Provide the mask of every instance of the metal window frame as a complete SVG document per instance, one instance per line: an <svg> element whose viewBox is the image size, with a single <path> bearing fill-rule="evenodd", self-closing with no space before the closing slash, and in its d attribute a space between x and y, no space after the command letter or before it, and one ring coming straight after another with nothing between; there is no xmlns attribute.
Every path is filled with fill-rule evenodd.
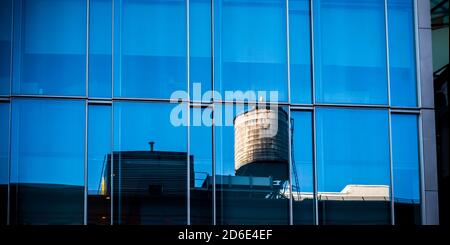
<svg viewBox="0 0 450 245"><path fill-rule="evenodd" d="M394 192L393 169L393 163L392 140L392 126L391 122L392 122L391 114L389 109L388 114L388 126L389 148L389 164L390 164L389 168L390 182L389 192L390 196L390 213L391 225L395 225L394 201ZM389 31L388 20L389 22L388 13L388 0L384 0L384 21L385 27L384 31L385 31L386 63L386 71L388 99L388 105L390 109L392 104L391 101L391 85L390 62L390 58L389 35Z"/></svg>
<svg viewBox="0 0 450 245"><path fill-rule="evenodd" d="M416 71L416 82L417 100L417 104L420 109L418 120L419 134L419 165L420 197L420 206L421 224L426 224L426 218L425 195L425 175L424 164L423 135L423 128L422 130L423 122L423 115L422 111L423 107L422 100L422 88L421 71L419 39L419 21L418 10L419 12L418 4L418 0L413 0L414 34L415 53Z"/></svg>
<svg viewBox="0 0 450 245"><path fill-rule="evenodd" d="M288 143L289 141L288 147L288 151L289 157L288 161L289 194L290 192L289 201L289 225L293 225L293 197L292 168L293 170L292 163L292 151L291 147L292 137L290 132L292 127L291 122L291 112L290 105L287 106L288 112ZM286 30L286 53L287 81L287 85L288 105L291 100L291 94L290 90L291 86L290 59L290 40L289 9L289 0L285 0Z"/></svg>
<svg viewBox="0 0 450 245"><path fill-rule="evenodd" d="M186 216L187 225L191 225L191 208L190 195L191 191L190 180L190 169L191 171L190 162L190 102L189 104L190 98L190 0L185 0L186 22L185 24L186 26L186 80L187 98L188 102L186 103L187 109L187 135L186 139L187 155L187 177L186 181L187 191L186 199L187 205L187 218Z"/></svg>
<svg viewBox="0 0 450 245"><path fill-rule="evenodd" d="M115 0L111 0L111 98L114 98L114 93L115 71L115 61L116 63L115 56ZM114 173L113 175L114 154L111 154L110 164L110 175L109 177L111 181L110 186L110 225L114 225L114 198L113 179ZM114 103L112 103L111 110L111 140L110 144L111 149L111 153L114 151Z"/></svg>
<svg viewBox="0 0 450 245"><path fill-rule="evenodd" d="M5 98L1 98L2 102L3 100L9 102L9 117L8 126L9 130L8 135L8 162L7 160L8 181L7 194L6 198L7 203L6 212L7 212L6 217L6 224L9 225L11 224L11 219L10 215L11 203L10 197L11 191L11 186L10 182L11 178L11 149L12 149L11 145L12 139L11 140L12 124L12 102L10 97L12 93L13 65L13 60L14 38L14 11L15 7L14 5L15 1L11 0L11 16L10 47L10 56L9 79L9 95Z"/></svg>
<svg viewBox="0 0 450 245"><path fill-rule="evenodd" d="M315 106L313 106L312 118L313 152L313 202L314 210L313 208L314 216L314 224L319 226L319 214L318 191L318 182L317 163L316 134L316 113ZM316 85L315 64L315 51L316 53L314 39L315 34L314 29L315 18L314 11L314 0L310 0L309 9L310 7L310 45L311 51L310 49L311 71L311 90L312 94L311 97L313 105L316 105L316 88L315 83Z"/></svg>
<svg viewBox="0 0 450 245"><path fill-rule="evenodd" d="M216 191L216 157L215 140L216 136L215 125L215 111L214 94L213 92L212 99L212 139L211 145L212 155L212 176L213 174L212 181L212 218L213 218L212 222L214 226L217 224L217 216ZM215 91L215 74L216 70L215 63L215 4L215 0L211 0L211 31L211 85L212 91Z"/></svg>
<svg viewBox="0 0 450 245"><path fill-rule="evenodd" d="M83 224L87 226L88 220L88 163L88 100L85 100L85 133L84 138L85 136L84 143L85 143L84 150L85 155L84 158L84 211ZM85 93L86 97L89 97L89 48L90 40L90 0L86 0L86 46L85 53L86 51L85 58Z"/></svg>

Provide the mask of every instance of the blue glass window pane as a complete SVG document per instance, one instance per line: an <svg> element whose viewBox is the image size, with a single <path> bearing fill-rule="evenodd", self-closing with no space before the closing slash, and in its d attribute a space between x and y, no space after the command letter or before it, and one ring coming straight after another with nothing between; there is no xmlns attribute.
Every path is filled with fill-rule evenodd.
<svg viewBox="0 0 450 245"><path fill-rule="evenodd" d="M303 111L291 111L292 148L291 146L292 154L292 175L293 201L293 210L294 224L314 224L313 183L313 168L312 119L312 113Z"/></svg>
<svg viewBox="0 0 450 245"><path fill-rule="evenodd" d="M3 171L0 171L0 185L3 185L8 184L9 180L8 172L9 138L9 103L0 103L0 139L0 169Z"/></svg>
<svg viewBox="0 0 450 245"><path fill-rule="evenodd" d="M202 108L196 107L191 109L190 140L190 152L192 161L194 185L191 185L190 194L191 224L196 225L204 225L213 224L213 216L212 173L213 164L212 163L212 127L202 122L203 115L211 120L208 122L212 122L212 108Z"/></svg>
<svg viewBox="0 0 450 245"><path fill-rule="evenodd" d="M224 0L215 5L215 55L216 63L215 68L216 82L215 87L225 98L225 91L278 91L278 100L287 101L287 60L286 55L287 51L286 44L286 8L284 0L253 1L249 0Z"/></svg>
<svg viewBox="0 0 450 245"><path fill-rule="evenodd" d="M395 224L420 224L420 191L419 168L419 153L418 130L418 118L416 115L396 114L392 114L392 146L393 168L395 212Z"/></svg>
<svg viewBox="0 0 450 245"><path fill-rule="evenodd" d="M7 211L8 195L9 173L9 118L10 120L9 107L10 107L9 103L0 103L0 213L0 225L5 225L7 221L7 216L6 218Z"/></svg>
<svg viewBox="0 0 450 245"><path fill-rule="evenodd" d="M115 19L115 61L119 67L115 67L114 96L123 97L170 98L173 91L180 90L187 91L186 72L186 5L184 0L159 1L155 0L124 0L115 5L118 18Z"/></svg>
<svg viewBox="0 0 450 245"><path fill-rule="evenodd" d="M111 133L112 127L111 123L112 118L110 105L89 105L88 112L88 214L88 224L110 224L110 195L107 194L110 187L107 183L108 177L110 173L109 168L111 159L107 157L110 156L112 145L112 141Z"/></svg>
<svg viewBox="0 0 450 245"><path fill-rule="evenodd" d="M321 224L390 224L389 188L390 184L390 170L389 147L388 112L384 110L341 109L321 108L316 110L316 145L319 201L319 216Z"/></svg>
<svg viewBox="0 0 450 245"><path fill-rule="evenodd" d="M187 224L187 218L187 126L174 126L171 120L171 111L181 107L187 109L187 105L155 103L123 102L115 102L114 107L114 123L113 182L114 224ZM194 175L191 171L190 185L194 185L193 180ZM187 125L187 121L182 122ZM193 160L191 156L191 165Z"/></svg>
<svg viewBox="0 0 450 245"><path fill-rule="evenodd" d="M311 34L310 21L310 0L291 0L289 3L289 21L290 53L290 73L291 95L291 103L298 103L307 104L311 103L311 42L310 38Z"/></svg>
<svg viewBox="0 0 450 245"><path fill-rule="evenodd" d="M191 0L189 4L190 6L190 67L191 99L193 100L200 101L204 91L208 91L211 90L212 84L212 61L211 56L212 50L211 39L212 41L211 30L211 0ZM201 93L196 97L191 97L196 94L193 90L193 83L197 83L201 85Z"/></svg>
<svg viewBox="0 0 450 245"><path fill-rule="evenodd" d="M86 65L86 0L19 0L14 3L14 50L13 79L13 94L60 95L85 95Z"/></svg>
<svg viewBox="0 0 450 245"><path fill-rule="evenodd" d="M0 2L0 63L0 95L9 95L10 91L10 82L11 48L11 38L12 16L12 0L4 0Z"/></svg>
<svg viewBox="0 0 450 245"><path fill-rule="evenodd" d="M36 100L13 100L12 109L11 175L12 192L14 195L10 198L15 201L12 223L27 224L83 224L84 184L85 124L85 102L80 101L54 100Z"/></svg>
<svg viewBox="0 0 450 245"><path fill-rule="evenodd" d="M413 5L413 0L388 0L388 15L389 45L390 73L391 95L391 105L398 106L417 106L416 76L414 24Z"/></svg>
<svg viewBox="0 0 450 245"><path fill-rule="evenodd" d="M384 4L384 0L314 0L314 37L316 96L317 102L326 103L377 104L388 104L387 94L386 49Z"/></svg>
<svg viewBox="0 0 450 245"><path fill-rule="evenodd" d="M90 0L89 37L89 97L111 97L112 95L111 89L112 79L112 4L112 0Z"/></svg>

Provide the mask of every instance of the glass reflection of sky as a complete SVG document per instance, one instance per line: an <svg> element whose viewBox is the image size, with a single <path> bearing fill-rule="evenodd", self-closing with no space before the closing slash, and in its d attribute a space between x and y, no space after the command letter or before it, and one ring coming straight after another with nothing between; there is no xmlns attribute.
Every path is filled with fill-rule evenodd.
<svg viewBox="0 0 450 245"><path fill-rule="evenodd" d="M85 101L58 100L38 100L29 99L25 100L12 100L12 125L14 125L12 132L11 165L11 183L20 183L59 184L82 186L84 185L84 157L85 151L84 147L85 133Z"/></svg>
<svg viewBox="0 0 450 245"><path fill-rule="evenodd" d="M189 4L190 8L190 30L189 28L190 34L190 79L191 83L201 83L202 91L207 91L211 90L212 80L211 41L211 0L190 0ZM192 95L192 85L191 87L191 97Z"/></svg>
<svg viewBox="0 0 450 245"><path fill-rule="evenodd" d="M116 102L114 105L114 151L146 151L150 150L149 141L155 141L154 151L161 151L187 152L187 127L183 126L177 127L173 126L170 121L170 115L171 111L177 104L126 102Z"/></svg>
<svg viewBox="0 0 450 245"><path fill-rule="evenodd" d="M316 101L324 103L387 104L387 88L385 23L384 6L384 1L376 0L314 0L313 4L314 24L314 46L316 93Z"/></svg>
<svg viewBox="0 0 450 245"><path fill-rule="evenodd" d="M318 180L318 192L340 192L345 186L350 184L371 185L390 185L389 135L388 124L388 110L337 109L325 108L316 109L316 130L317 134L316 138L317 146L316 145Z"/></svg>
<svg viewBox="0 0 450 245"><path fill-rule="evenodd" d="M417 106L416 81L415 47L414 26L413 1L409 0L388 0L388 17L389 39L390 78L391 92L391 104L397 106Z"/></svg>
<svg viewBox="0 0 450 245"><path fill-rule="evenodd" d="M394 187L394 194L395 198L419 201L420 200L419 171L419 155L418 148L419 150L418 137L418 119L416 115L410 115L394 114L392 117L392 135L393 165Z"/></svg>
<svg viewBox="0 0 450 245"><path fill-rule="evenodd" d="M287 77L286 18L285 1L270 0L266 1L223 0L216 2L214 12L215 34L215 80L215 89L221 92L223 97L224 91L249 90L278 91L280 101L287 101Z"/></svg>
<svg viewBox="0 0 450 245"><path fill-rule="evenodd" d="M85 95L86 47L86 1L70 0L21 0L14 3L14 31L13 84L12 91L16 94L76 95L80 96Z"/></svg>
<svg viewBox="0 0 450 245"><path fill-rule="evenodd" d="M96 97L111 97L112 58L111 56L112 50L112 0L90 0L89 3L90 4L89 9L90 14L89 19L90 24L89 29L89 96Z"/></svg>
<svg viewBox="0 0 450 245"><path fill-rule="evenodd" d="M289 3L289 35L290 41L289 45L290 51L290 70L291 101L294 103L311 103L311 47L311 43L310 39L311 35L310 28L310 0L291 0Z"/></svg>

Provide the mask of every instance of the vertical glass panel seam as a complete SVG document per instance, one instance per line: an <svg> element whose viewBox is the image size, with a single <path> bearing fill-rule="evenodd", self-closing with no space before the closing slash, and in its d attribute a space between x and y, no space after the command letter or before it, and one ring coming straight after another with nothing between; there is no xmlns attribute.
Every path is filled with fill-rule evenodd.
<svg viewBox="0 0 450 245"><path fill-rule="evenodd" d="M310 26L309 24L310 30L310 44L311 52L310 50L311 70L311 95L312 103L314 106L316 102L315 82L315 60L314 55L315 57L314 38L314 17L313 4L314 0L310 0L309 8L310 20Z"/></svg>
<svg viewBox="0 0 450 245"><path fill-rule="evenodd" d="M312 110L312 141L313 147L312 145L313 155L312 153L313 160L312 164L313 172L313 209L314 225L319 225L318 199L317 190L317 178L316 143L316 110L315 106L316 102L316 85L315 76L316 78L315 71L315 40L314 35L315 37L314 26L314 0L309 0L309 7L310 23L309 27L310 31L310 58L311 62L310 66L311 72L311 98L313 107Z"/></svg>
<svg viewBox="0 0 450 245"><path fill-rule="evenodd" d="M294 199L292 184L293 186L292 175L292 147L292 136L293 138L292 131L291 110L291 106L288 106L288 137L288 147L289 157L288 166L288 170L289 176L288 174L289 182L289 194L290 192L289 199L289 225L293 225L293 197Z"/></svg>
<svg viewBox="0 0 450 245"><path fill-rule="evenodd" d="M85 139L84 141L85 145L84 150L85 148L84 165L85 170L84 173L84 211L83 224L87 226L88 206L88 199L87 201L88 193L88 136L88 102L86 99L85 104ZM86 60L85 67L85 95L88 99L89 95L89 42L90 10L90 0L86 0L86 49L85 62Z"/></svg>
<svg viewBox="0 0 450 245"><path fill-rule="evenodd" d="M109 185L110 191L110 225L114 225L114 218L113 213L114 209L114 196L113 181L114 181L112 172L113 168L114 150L114 101L112 101L110 117L111 123L111 127L110 131L111 135L110 144L111 153L109 174L110 182L110 187ZM114 97L114 92L115 70L115 0L111 0L111 58L111 101Z"/></svg>
<svg viewBox="0 0 450 245"><path fill-rule="evenodd" d="M13 66L14 32L14 7L15 1L11 0L11 16L10 45L10 56L9 79L9 118L8 125L9 129L8 134L8 160L7 164L8 170L8 184L7 197L6 224L10 226L10 216L11 202L10 198L11 188L10 182L11 178L11 142L12 122L11 124L12 118L12 102L11 98L12 90Z"/></svg>
<svg viewBox="0 0 450 245"><path fill-rule="evenodd" d="M390 64L389 40L388 12L388 0L384 0L385 31L386 49L386 65L387 85L388 99L388 103L389 109L391 106L391 87ZM391 215L391 225L395 224L394 201L394 194L393 171L392 147L392 121L391 110L389 110L388 120L389 130L388 128L389 138L389 150L390 172L390 193Z"/></svg>
<svg viewBox="0 0 450 245"><path fill-rule="evenodd" d="M216 138L215 131L215 103L213 103L212 106L212 126L211 124L212 130L211 144L212 148L212 176L213 174L212 181L212 195L213 199L212 201L213 221L213 225L216 225L217 220L216 219L216 212L217 214L216 207L216 163L215 156L216 158L215 141L215 136Z"/></svg>
<svg viewBox="0 0 450 245"><path fill-rule="evenodd" d="M84 214L83 220L83 224L87 226L88 212L88 162L88 113L88 101L85 101L85 123L84 148L84 211L83 216Z"/></svg>
<svg viewBox="0 0 450 245"><path fill-rule="evenodd" d="M86 44L85 50L86 54L85 55L85 96L88 97L89 97L89 52L90 30L90 0L86 0L86 35L85 46Z"/></svg>
<svg viewBox="0 0 450 245"><path fill-rule="evenodd" d="M111 140L110 144L111 152L110 164L110 168L109 172L110 172L109 177L111 181L110 182L110 210L110 225L114 225L114 183L114 175L113 171L114 167L114 136L115 138L114 131L114 113L115 103L113 102L111 106L111 112L110 116L111 124Z"/></svg>
<svg viewBox="0 0 450 245"><path fill-rule="evenodd" d="M292 165L292 146L291 142L292 138L291 133L291 109L289 105L288 107L289 139L288 138L289 144L289 162L288 166L289 176L289 189L290 193L289 200L289 225L293 225L293 200L292 177L292 171L291 173ZM290 63L290 43L289 20L289 0L285 0L286 22L286 56L287 68L287 88L288 102L290 106L291 101L290 68L291 70Z"/></svg>
<svg viewBox="0 0 450 245"><path fill-rule="evenodd" d="M190 194L191 190L190 181L190 127L190 32L190 4L189 0L185 0L186 16L185 20L186 22L186 74L187 104L186 102L187 110L187 167L187 180L186 178L187 184L187 197L186 195L187 201L187 225L191 225L191 217L190 213L191 209L190 204Z"/></svg>
<svg viewBox="0 0 450 245"><path fill-rule="evenodd" d="M291 101L291 97L290 74L291 67L290 69L290 36L289 17L289 0L285 0L286 21L286 52L287 72L287 90L288 100L287 100L290 105Z"/></svg>
<svg viewBox="0 0 450 245"><path fill-rule="evenodd" d="M217 216L216 204L217 206L216 199L216 160L215 139L216 135L215 134L215 115L216 117L215 110L215 93L213 93L212 98L212 126L211 124L212 130L212 170L212 195L213 199L212 202L213 208L212 206L213 216L213 225L216 225L217 221L216 214ZM215 91L215 68L216 70L215 61L215 4L214 4L216 0L210 0L211 6L211 69L212 67L211 76L211 83L212 91Z"/></svg>
<svg viewBox="0 0 450 245"><path fill-rule="evenodd" d="M12 146L11 148L12 122L12 101L10 98L9 105L9 113L8 111L9 116L8 127L9 129L8 134L8 163L7 161L8 167L8 184L7 203L7 212L6 219L7 225L11 224L10 218L11 212L11 198L10 200L11 194L11 152Z"/></svg>
<svg viewBox="0 0 450 245"><path fill-rule="evenodd" d="M420 198L421 204L420 202L421 218L421 224L423 225L427 224L426 219L426 205L425 186L425 172L424 168L425 162L424 164L423 133L423 113L421 109L419 116L419 151L420 159L419 157L420 163L419 169L420 175Z"/></svg>
<svg viewBox="0 0 450 245"><path fill-rule="evenodd" d="M417 88L416 90L417 102L417 106L422 109L421 90L421 77L420 62L420 58L419 37L418 28L419 30L418 17L418 5L417 0L413 0L414 24L414 39L415 55L416 73L415 71L416 79L416 84Z"/></svg>
<svg viewBox="0 0 450 245"><path fill-rule="evenodd" d="M390 108L391 104L391 88L390 69L390 64L389 45L389 35L388 16L388 10L387 1L389 0L384 0L384 14L385 34L386 50L385 48L386 56L386 73L387 79L388 105Z"/></svg>
<svg viewBox="0 0 450 245"><path fill-rule="evenodd" d="M319 225L319 221L318 202L318 191L317 170L317 160L316 162L317 157L316 142L317 142L316 137L317 137L316 130L316 108L314 107L312 111L312 134L313 148L312 146L313 154L313 198L314 210L313 208L314 216L314 223L315 225Z"/></svg>

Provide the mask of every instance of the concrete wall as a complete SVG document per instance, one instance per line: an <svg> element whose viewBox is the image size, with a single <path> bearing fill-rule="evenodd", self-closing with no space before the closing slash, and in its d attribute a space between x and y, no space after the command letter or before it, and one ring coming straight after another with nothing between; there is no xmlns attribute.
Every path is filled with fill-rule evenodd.
<svg viewBox="0 0 450 245"><path fill-rule="evenodd" d="M421 106L421 129L423 140L421 145L422 157L422 164L421 168L422 176L422 224L435 225L439 224L439 218L437 172L436 145L435 123L434 102L433 74L432 51L432 32L431 27L430 4L430 0L416 0L417 12L418 28L417 32L418 36L418 43L417 43L419 63L420 95Z"/></svg>

